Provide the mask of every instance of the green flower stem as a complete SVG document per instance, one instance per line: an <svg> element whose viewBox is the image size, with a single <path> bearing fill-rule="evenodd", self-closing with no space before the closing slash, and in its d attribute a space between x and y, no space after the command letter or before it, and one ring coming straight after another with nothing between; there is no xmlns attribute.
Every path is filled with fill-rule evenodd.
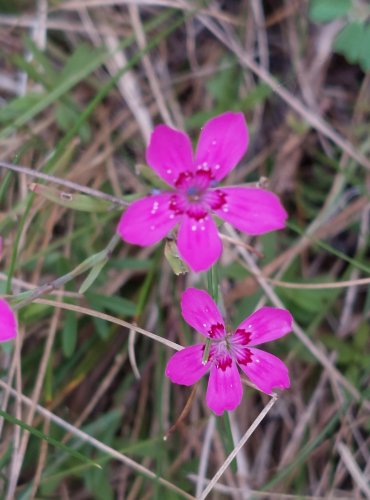
<svg viewBox="0 0 370 500"><path fill-rule="evenodd" d="M109 259L118 243L120 239L119 235L115 234L105 249L89 257L70 272L60 277L53 281L40 286L33 290L25 292L13 297L11 300L17 300L21 299L22 300L13 306L13 310L18 310L34 301L34 300L43 295L61 287L78 276L86 272L99 263Z"/></svg>
<svg viewBox="0 0 370 500"><path fill-rule="evenodd" d="M218 302L219 276L217 264L217 262L207 273L208 291L211 296L216 303Z"/></svg>
<svg viewBox="0 0 370 500"><path fill-rule="evenodd" d="M207 273L208 292L217 304L218 298L218 293L219 283L218 285L219 277L217 262ZM211 339L207 338L203 355L202 360L202 364L206 364L208 361L210 351L211 343Z"/></svg>

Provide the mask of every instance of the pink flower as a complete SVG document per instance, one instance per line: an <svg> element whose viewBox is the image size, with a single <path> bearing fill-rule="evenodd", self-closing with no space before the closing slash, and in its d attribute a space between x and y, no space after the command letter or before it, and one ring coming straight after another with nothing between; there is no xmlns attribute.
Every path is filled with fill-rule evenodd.
<svg viewBox="0 0 370 500"><path fill-rule="evenodd" d="M17 333L17 324L15 316L12 310L6 301L0 298L0 342L4 342L12 339L16 337Z"/></svg>
<svg viewBox="0 0 370 500"><path fill-rule="evenodd" d="M255 348L253 346L279 338L291 331L292 327L292 317L287 310L271 307L262 307L244 320L234 332L227 332L222 316L216 304L206 292L193 288L189 288L183 293L181 304L183 317L188 324L212 341L207 363L203 364L202 360L206 344L199 344L187 347L173 355L167 365L165 372L172 382L188 386L198 381L206 372L210 371L208 386L206 396L207 405L218 415L222 414L224 410L232 410L240 404L243 392L241 380L237 365L261 391L270 394L274 388L290 388L290 381L287 367L280 359L264 351Z"/></svg>
<svg viewBox="0 0 370 500"><path fill-rule="evenodd" d="M246 151L248 143L248 130L243 114L228 112L209 120L202 129L194 158L189 137L184 133L164 125L157 126L152 134L146 155L147 162L170 187L168 191L143 198L131 204L121 217L117 230L122 239L130 243L145 246L157 243L172 229L179 223L177 243L181 257L195 271L203 271L211 267L221 255L222 247L216 224L209 213L213 213L242 231L254 235L261 234L284 227L287 215L276 195L263 189L240 187L217 187L217 185L240 160Z"/></svg>

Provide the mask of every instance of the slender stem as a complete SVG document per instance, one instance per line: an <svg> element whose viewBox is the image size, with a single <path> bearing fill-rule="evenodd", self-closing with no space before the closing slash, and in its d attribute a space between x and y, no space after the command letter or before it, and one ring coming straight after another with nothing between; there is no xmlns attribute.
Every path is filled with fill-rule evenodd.
<svg viewBox="0 0 370 500"><path fill-rule="evenodd" d="M211 267L209 271L207 273L208 291L211 296L216 303L218 302L218 287L219 275L218 271L217 262L215 265Z"/></svg>

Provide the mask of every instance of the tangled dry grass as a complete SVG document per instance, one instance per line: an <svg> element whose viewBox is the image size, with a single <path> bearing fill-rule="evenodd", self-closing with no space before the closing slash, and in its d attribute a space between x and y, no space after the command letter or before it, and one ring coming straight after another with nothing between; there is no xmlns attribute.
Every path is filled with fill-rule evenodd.
<svg viewBox="0 0 370 500"><path fill-rule="evenodd" d="M20 334L14 345L3 344L0 353L1 395L0 489L4 498L142 499L157 498L339 498L351 499L370 498L369 421L369 196L370 144L368 135L370 76L333 51L333 42L345 21L340 19L321 24L311 22L308 1L72 0L5 1L1 2L0 121L0 233L3 239L0 281L2 294L9 296L25 292L26 305L19 310ZM187 285L207 286L203 278L192 274L176 277L164 257L162 246L140 249L120 242L86 294L78 292L87 274L73 271L87 258L105 248L113 236L123 206L152 188L152 179L144 165L146 144L155 123L166 123L188 131L195 138L203 121L227 109L245 112L252 135L247 157L228 178L228 184L266 182L281 198L290 215L287 230L253 239L222 226L224 249L220 270L220 289L226 310L235 324L263 302L288 308L296 320L293 334L270 348L289 365L293 388L271 398L246 385L243 404L228 417L215 418L205 406L203 384L193 390L171 385L163 375L166 362L176 346L190 344L195 336L182 320L178 305L181 292Z"/></svg>

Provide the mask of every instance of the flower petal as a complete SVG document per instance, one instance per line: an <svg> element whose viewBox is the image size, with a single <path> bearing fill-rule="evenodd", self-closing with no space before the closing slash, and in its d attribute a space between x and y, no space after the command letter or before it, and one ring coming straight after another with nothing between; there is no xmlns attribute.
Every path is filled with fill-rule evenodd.
<svg viewBox="0 0 370 500"><path fill-rule="evenodd" d="M161 178L169 184L174 186L179 176L182 172L194 170L193 161L192 145L188 136L183 132L164 125L158 125L153 132L146 153L146 158L147 162L157 173Z"/></svg>
<svg viewBox="0 0 370 500"><path fill-rule="evenodd" d="M244 320L238 327L234 335L238 337L238 330L241 330L249 334L248 346L258 345L269 341L277 339L289 333L292 329L292 323L293 319L288 310L272 307L262 307Z"/></svg>
<svg viewBox="0 0 370 500"><path fill-rule="evenodd" d="M213 209L218 216L238 229L252 235L256 235L283 228L287 218L287 214L279 199L275 194L265 190L256 188L231 187L227 187L216 190L223 195L223 203L218 202Z"/></svg>
<svg viewBox="0 0 370 500"><path fill-rule="evenodd" d="M205 344L197 344L186 348L176 353L170 358L165 371L166 376L174 383L188 386L192 385L196 382L208 371L210 365L209 361L205 366L202 362L203 353L205 348Z"/></svg>
<svg viewBox="0 0 370 500"><path fill-rule="evenodd" d="M189 288L182 294L181 303L182 315L187 323L197 331L211 338L222 338L225 334L225 327L223 318L216 304L207 292L194 288Z"/></svg>
<svg viewBox="0 0 370 500"><path fill-rule="evenodd" d="M16 337L17 333L17 323L16 318L14 313L6 301L0 298L0 316L1 320L0 327L0 342L8 341Z"/></svg>
<svg viewBox="0 0 370 500"><path fill-rule="evenodd" d="M130 243L145 246L153 244L159 241L177 224L181 217L169 208L172 194L168 193L147 197L134 202L128 207L122 215L117 228L118 233L122 239Z"/></svg>
<svg viewBox="0 0 370 500"><path fill-rule="evenodd" d="M235 167L242 157L247 149L249 137L248 130L244 115L240 113L227 112L216 117L207 122L202 129L199 140L196 153L196 164L197 168L210 168L215 179L220 180L226 176L231 169Z"/></svg>
<svg viewBox="0 0 370 500"><path fill-rule="evenodd" d="M216 262L221 255L222 251L222 245L216 225L210 216L206 215L203 219L197 220L196 218L185 216L179 228L177 244L178 245L179 253L192 270L198 272L207 270Z"/></svg>
<svg viewBox="0 0 370 500"><path fill-rule="evenodd" d="M277 357L269 353L255 348L249 349L252 358L250 363L246 364L240 364L240 367L243 371L260 390L270 395L274 388L286 389L290 387L290 380L287 366Z"/></svg>
<svg viewBox="0 0 370 500"><path fill-rule="evenodd" d="M239 372L235 362L230 359L232 358L227 358L221 365L214 364L211 369L207 390L206 397L207 404L211 410L213 410L216 415L221 415L226 410L232 410L240 404L242 397L243 391Z"/></svg>

